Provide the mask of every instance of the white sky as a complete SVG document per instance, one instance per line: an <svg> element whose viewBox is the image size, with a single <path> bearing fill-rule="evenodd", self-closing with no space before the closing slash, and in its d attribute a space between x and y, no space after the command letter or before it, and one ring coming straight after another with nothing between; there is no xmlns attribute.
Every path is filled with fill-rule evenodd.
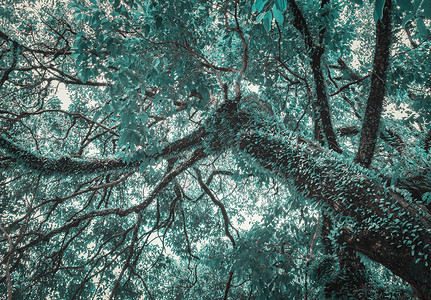
<svg viewBox="0 0 431 300"><path fill-rule="evenodd" d="M57 96L60 100L62 102L61 107L63 110L67 110L69 106L71 103L68 90L64 83L60 83L56 82L54 85L54 86L57 90L56 89L56 94Z"/></svg>

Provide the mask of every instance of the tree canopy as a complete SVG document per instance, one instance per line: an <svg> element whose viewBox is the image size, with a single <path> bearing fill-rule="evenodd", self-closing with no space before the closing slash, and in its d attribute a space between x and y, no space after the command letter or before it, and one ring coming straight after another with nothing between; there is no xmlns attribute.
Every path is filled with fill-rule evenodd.
<svg viewBox="0 0 431 300"><path fill-rule="evenodd" d="M13 4L5 0L0 5L0 246L1 261L0 294L9 299L310 299L431 299L431 0L239 0L233 1L209 0L144 1L124 0L15 0Z"/></svg>

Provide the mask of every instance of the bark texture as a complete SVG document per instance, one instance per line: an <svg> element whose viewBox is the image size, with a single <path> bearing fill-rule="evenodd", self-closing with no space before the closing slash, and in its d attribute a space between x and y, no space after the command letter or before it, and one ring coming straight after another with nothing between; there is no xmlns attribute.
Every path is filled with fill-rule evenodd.
<svg viewBox="0 0 431 300"><path fill-rule="evenodd" d="M315 139L322 144L327 143L329 148L339 153L342 152L338 144L331 120L330 111L326 89L321 63L321 58L324 52L323 37L325 33L326 29L322 26L319 31L319 36L320 44L316 44L308 28L307 22L298 6L294 0L289 0L290 9L294 18L293 22L293 26L303 35L305 46L310 53L311 65L316 92L316 96L312 102L312 105L315 125L314 130ZM329 2L330 1L322 1L322 7Z"/></svg>
<svg viewBox="0 0 431 300"><path fill-rule="evenodd" d="M370 93L367 101L367 105L363 122L358 151L354 161L365 167L369 167L371 164L380 130L380 123L386 87L387 70L389 65L389 61L391 38L391 18L392 0L386 0L384 7L382 19L377 21L376 30L376 40Z"/></svg>
<svg viewBox="0 0 431 300"><path fill-rule="evenodd" d="M426 208L411 204L402 197L395 193L384 189L382 185L363 169L356 165L345 163L334 155L327 152L294 139L277 138L261 132L247 130L241 137L237 148L263 167L289 182L303 195L319 203L340 220L346 219L343 231L338 235L338 241L346 247L364 254L374 261L378 262L411 284L421 299L431 299L431 252L430 248L431 240L431 218ZM274 151L274 149L284 149L281 151Z"/></svg>

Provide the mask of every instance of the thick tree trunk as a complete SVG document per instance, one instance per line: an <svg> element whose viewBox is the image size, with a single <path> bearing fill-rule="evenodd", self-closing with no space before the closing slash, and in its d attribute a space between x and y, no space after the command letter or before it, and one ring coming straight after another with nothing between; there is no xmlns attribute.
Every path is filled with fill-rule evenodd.
<svg viewBox="0 0 431 300"><path fill-rule="evenodd" d="M369 171L345 160L342 156L334 152L327 152L319 146L298 137L276 136L277 129L274 123L265 123L246 112L238 110L238 100L227 102L218 109L203 127L190 136L171 144L171 148L166 148L166 155L172 151L177 154L181 147L185 152L191 145L204 144L209 151L223 151L230 147L287 182L299 191L303 196L311 199L320 205L344 227L337 237L339 243L348 248L362 253L374 261L378 262L411 284L421 299L431 299L431 217L427 209L416 203L410 203L399 195L384 188L377 180L377 176ZM0 147L16 156L17 162L42 173L48 171L41 166L46 159L31 155L3 138L0 143ZM139 211L146 208L140 204L127 210L109 210L92 213L88 216L105 215L113 213L123 215ZM67 171L68 164L72 167L79 162L64 158L62 167L67 168L55 172ZM160 189L166 186L170 179L166 177L160 185ZM67 226L76 226L75 223L87 219L86 215ZM105 171L106 165L99 163L100 170ZM201 150L201 154L193 162L205 156ZM187 163L184 168L191 166Z"/></svg>
<svg viewBox="0 0 431 300"><path fill-rule="evenodd" d="M410 204L400 196L383 188L379 183L372 178L374 176L356 165L342 162L342 158L336 156L308 143L302 143L295 139L278 138L248 128L241 137L238 144L238 150L246 154L264 168L289 181L302 195L315 201L328 208L328 212L341 220L345 220L344 230L338 235L338 241L348 248L363 253L371 259L382 264L394 273L410 283L421 299L431 299L431 234L431 218L426 208Z"/></svg>
<svg viewBox="0 0 431 300"><path fill-rule="evenodd" d="M391 18L392 0L386 0L382 19L377 22L376 29L376 41L372 76L371 79L371 87L364 118L358 151L354 161L365 167L369 167L371 163L380 129L380 121L383 108L383 104L386 88L386 76L389 63L389 55L391 40Z"/></svg>
<svg viewBox="0 0 431 300"><path fill-rule="evenodd" d="M312 60L312 64L313 76L316 88L316 99L312 102L315 121L315 123L319 125L315 127L315 137L317 141L326 141L328 144L328 148L337 152L340 153L342 152L338 144L332 123L330 113L326 90L326 84L325 84L321 67L321 55L324 53L316 49L312 54L311 58Z"/></svg>
<svg viewBox="0 0 431 300"><path fill-rule="evenodd" d="M319 31L319 39L318 43L314 40L309 30L307 22L300 9L297 5L295 0L288 0L293 17L293 25L303 36L305 45L309 53L311 60L311 67L315 86L316 96L313 100L312 104L314 127L314 138L322 145L326 144L328 148L339 153L342 152L337 140L332 123L325 82L322 69L321 60L323 54L325 50L324 37L326 30L326 24L321 24ZM359 271L355 273L363 273L358 269L364 269L363 264L359 263L354 266L348 262L358 259L352 250L350 251L351 259L341 259L346 256L342 249L335 249L338 255L341 268L351 270L353 274L355 270ZM331 231L332 227L330 226L329 217L325 216L326 212L323 212L324 220L322 234L322 239L327 241L326 233ZM335 286L328 284L325 289L327 293L333 293L337 294L344 288L339 286ZM321 0L321 8L328 4L330 0ZM330 246L329 243L325 249L329 250Z"/></svg>

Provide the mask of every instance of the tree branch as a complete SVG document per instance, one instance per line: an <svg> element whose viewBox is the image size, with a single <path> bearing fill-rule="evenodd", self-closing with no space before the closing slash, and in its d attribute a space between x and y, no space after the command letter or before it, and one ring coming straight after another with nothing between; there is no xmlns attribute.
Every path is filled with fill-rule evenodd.
<svg viewBox="0 0 431 300"><path fill-rule="evenodd" d="M18 43L14 41L13 43L12 41L12 63L10 67L5 71L1 79L0 80L0 87L2 87L4 83L8 80L10 74L15 68L17 64L19 47L18 48Z"/></svg>
<svg viewBox="0 0 431 300"><path fill-rule="evenodd" d="M117 208L94 211L89 212L76 217L75 217L64 225L45 234L40 234L39 237L29 242L25 245L19 248L17 247L15 251L21 252L41 242L47 242L54 236L63 232L65 232L72 228L79 226L83 221L90 220L96 217L102 217L110 215L116 215L120 217L124 217L134 213L139 213L145 210L154 200L159 193L167 186L180 174L186 170L199 160L203 159L206 155L203 150L203 148L199 148L194 151L190 157L181 163L166 175L162 179L153 190L149 196L141 203L125 209ZM11 254L11 253L5 255L1 263L5 263ZM125 176L129 176L133 173L130 173Z"/></svg>
<svg viewBox="0 0 431 300"><path fill-rule="evenodd" d="M17 163L24 167L38 172L45 175L58 174L89 174L97 172L104 173L121 169L133 169L139 167L142 161L134 161L127 164L120 159L82 159L70 157L52 158L35 155L30 151L26 150L12 142L10 139L0 135L0 148L6 151L13 159ZM198 146L202 143L202 139L206 134L203 126L191 134L183 138L169 144L163 149L161 153L146 157L147 160L155 160L177 154Z"/></svg>
<svg viewBox="0 0 431 300"><path fill-rule="evenodd" d="M227 300L228 298L228 294L231 287L233 277L233 273L231 270L229 273L229 277L227 282L226 285L224 296L224 298L222 299Z"/></svg>
<svg viewBox="0 0 431 300"><path fill-rule="evenodd" d="M218 200L217 199L205 183L203 182L201 174L199 169L195 167L195 171L197 175L198 182L201 187L210 198L214 204L216 204L220 209L221 210L224 221L225 233L226 235L230 240L234 248L236 247L236 244L234 239L232 235L230 234L229 229L229 225L232 226L229 219L228 215L223 203Z"/></svg>

